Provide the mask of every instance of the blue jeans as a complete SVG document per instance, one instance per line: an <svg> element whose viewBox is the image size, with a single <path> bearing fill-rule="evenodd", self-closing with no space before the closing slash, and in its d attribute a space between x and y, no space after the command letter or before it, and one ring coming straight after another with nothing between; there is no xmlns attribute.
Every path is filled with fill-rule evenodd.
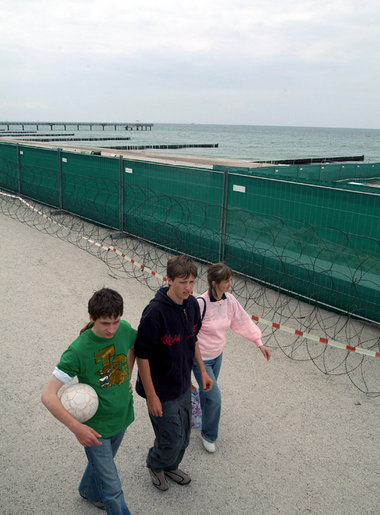
<svg viewBox="0 0 380 515"><path fill-rule="evenodd" d="M163 413L163 417L157 417L150 415L151 422L155 433L155 437L154 446L149 450L147 458L147 465L151 468L157 471L166 470L173 470L177 469L183 457L189 442L191 427L191 392L190 387L186 392L174 400L162 402Z"/></svg>
<svg viewBox="0 0 380 515"><path fill-rule="evenodd" d="M98 438L102 445L95 445L84 448L88 459L88 463L79 486L79 491L83 496L92 501L96 502L100 501L104 504L107 514L114 515L130 515L130 512L125 502L124 496L115 463L114 458L122 441L125 431L123 431L110 438Z"/></svg>
<svg viewBox="0 0 380 515"><path fill-rule="evenodd" d="M193 366L193 371L199 386L199 392L202 415L202 437L209 442L212 443L216 441L218 436L218 432L221 410L221 393L217 383L218 378L222 363L222 353L219 356L213 359L203 361L207 373L214 381L212 389L208 392L203 391L199 368L195 362Z"/></svg>

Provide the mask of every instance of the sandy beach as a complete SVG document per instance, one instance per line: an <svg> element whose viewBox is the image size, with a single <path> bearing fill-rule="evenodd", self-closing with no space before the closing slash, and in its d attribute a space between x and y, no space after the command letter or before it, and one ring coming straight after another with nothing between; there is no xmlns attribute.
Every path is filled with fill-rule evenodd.
<svg viewBox="0 0 380 515"><path fill-rule="evenodd" d="M270 340L272 359L267 363L254 345L230 332L220 379L223 398L222 418L217 453L209 454L203 450L199 432L194 430L181 467L193 476L190 486L181 486L171 483L169 491L161 493L152 486L145 464L146 454L154 439L144 400L135 395L135 421L128 430L116 461L128 505L133 515L257 514L261 515L294 514L345 515L368 515L378 513L380 504L379 397L371 398L355 388L345 376L326 376L310 363L290 361ZM84 515L101 512L78 497L77 487L86 462L84 452L72 433L53 418L40 402L41 392L61 354L87 321L87 301L95 290L104 286L116 289L124 296L126 319L136 328L142 311L154 293L134 278L116 277L102 261L66 241L39 231L0 213L1 259L1 346L4 359L1 377L1 514L6 515L36 514L43 515ZM287 335L276 336L286 343Z"/></svg>

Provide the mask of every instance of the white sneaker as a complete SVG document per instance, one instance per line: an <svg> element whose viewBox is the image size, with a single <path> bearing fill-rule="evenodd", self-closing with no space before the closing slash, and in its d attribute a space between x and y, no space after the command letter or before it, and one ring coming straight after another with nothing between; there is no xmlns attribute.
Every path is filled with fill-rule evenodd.
<svg viewBox="0 0 380 515"><path fill-rule="evenodd" d="M208 452L213 453L216 451L216 447L214 442L209 442L202 437L202 442L204 447Z"/></svg>

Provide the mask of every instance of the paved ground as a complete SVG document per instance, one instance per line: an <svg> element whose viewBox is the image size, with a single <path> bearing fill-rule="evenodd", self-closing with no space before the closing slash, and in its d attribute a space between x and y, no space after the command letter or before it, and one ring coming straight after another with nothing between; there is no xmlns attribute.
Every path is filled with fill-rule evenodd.
<svg viewBox="0 0 380 515"><path fill-rule="evenodd" d="M204 515L251 514L266 515L306 513L325 515L361 515L378 513L380 477L379 462L379 398L370 399L353 387L346 377L326 377L310 364L291 361L275 348L268 364L254 346L231 333L225 353L220 382L223 393L223 408L218 451L213 456L203 451L198 431L193 431L189 448L182 463L184 469L192 474L192 483L185 488L172 483L169 492L161 493L151 485L144 463L153 436L144 401L135 395L136 420L130 428L118 455L117 464L129 507L133 515ZM102 261L66 242L38 231L0 214L1 306L0 315L2 359L1 390L1 454L0 513L6 515L36 514L43 515L84 515L100 512L78 497L76 488L85 464L84 452L72 434L49 414L40 401L40 395L61 353L74 338L87 320L86 304L93 291L105 285L117 289L125 299L125 317L136 327L142 310L152 296L152 292L134 279L115 279Z"/></svg>

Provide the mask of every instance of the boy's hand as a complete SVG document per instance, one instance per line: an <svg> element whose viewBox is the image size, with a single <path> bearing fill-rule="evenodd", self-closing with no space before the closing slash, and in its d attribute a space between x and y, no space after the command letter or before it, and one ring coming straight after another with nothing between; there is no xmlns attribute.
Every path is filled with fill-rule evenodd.
<svg viewBox="0 0 380 515"><path fill-rule="evenodd" d="M206 372L201 376L203 391L206 392L207 392L211 390L213 386L213 380Z"/></svg>
<svg viewBox="0 0 380 515"><path fill-rule="evenodd" d="M162 404L158 396L157 395L154 395L147 397L147 403L148 411L152 416L161 417L163 416Z"/></svg>
<svg viewBox="0 0 380 515"><path fill-rule="evenodd" d="M102 436L99 434L92 428L83 424L79 423L73 431L80 444L85 447L89 447L95 445L101 445L98 439Z"/></svg>

